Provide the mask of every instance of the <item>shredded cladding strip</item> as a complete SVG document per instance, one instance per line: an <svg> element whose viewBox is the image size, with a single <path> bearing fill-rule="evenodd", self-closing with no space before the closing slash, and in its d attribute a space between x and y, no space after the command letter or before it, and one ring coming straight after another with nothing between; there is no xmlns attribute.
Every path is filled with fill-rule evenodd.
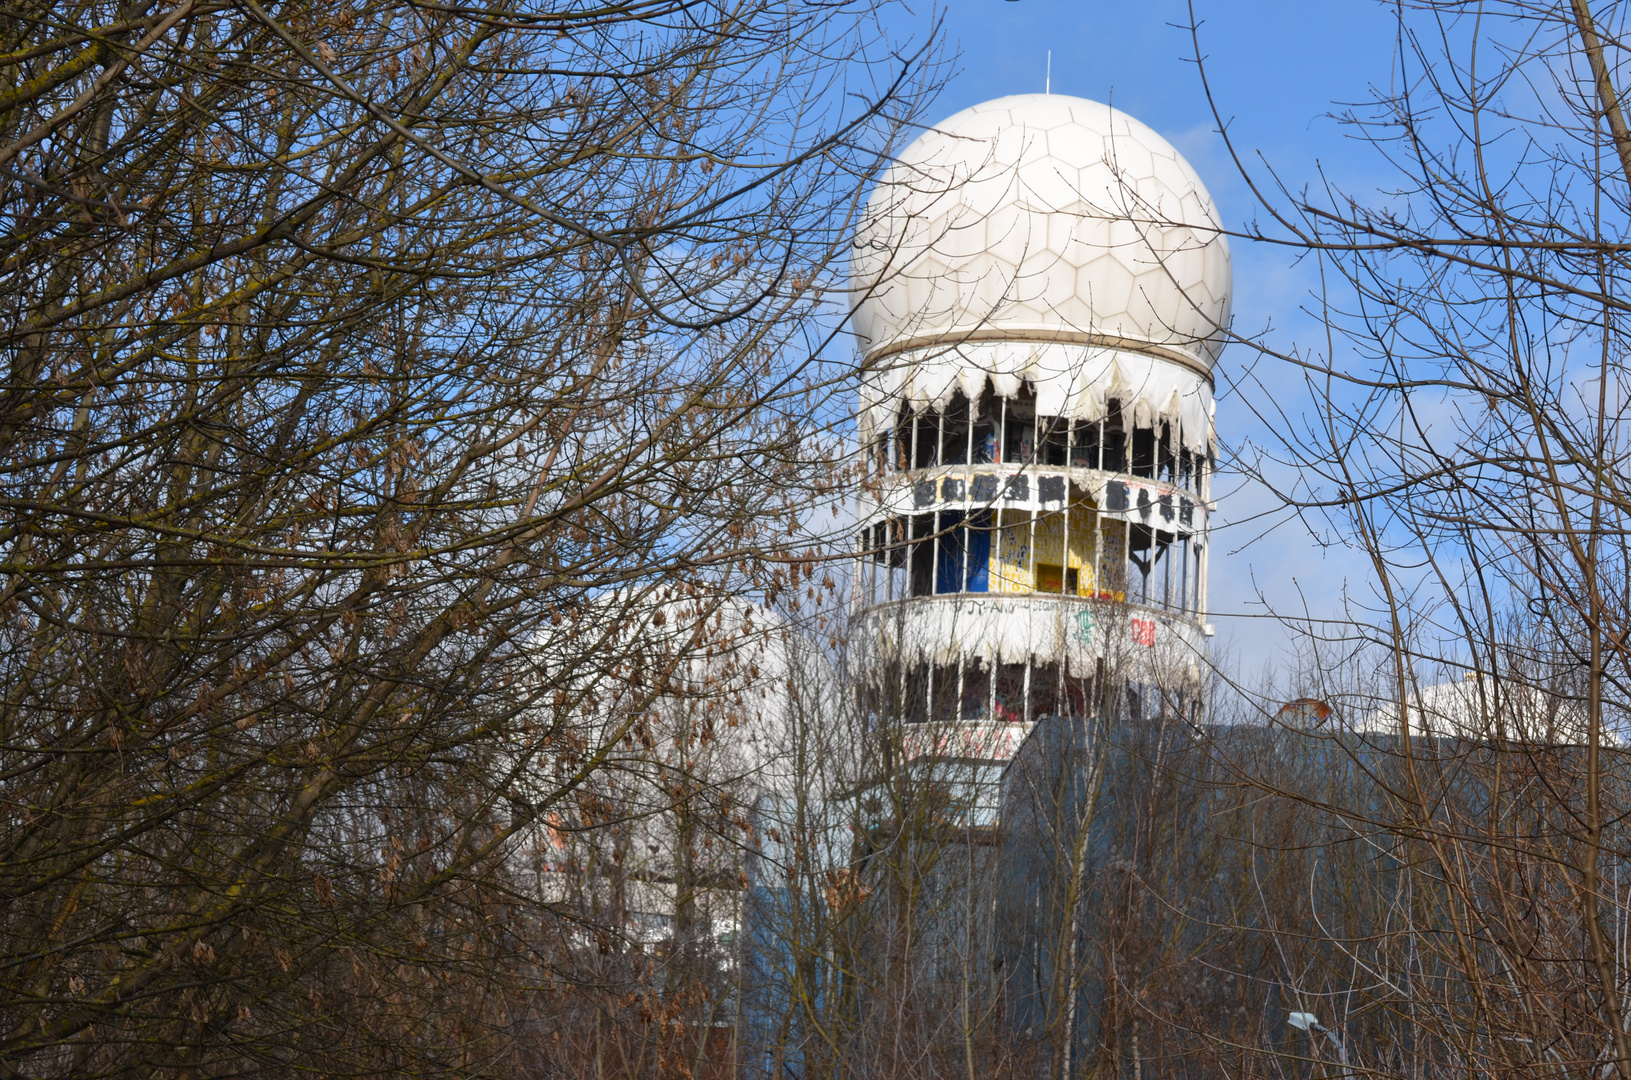
<svg viewBox="0 0 1631 1080"><path fill-rule="evenodd" d="M1056 598L1031 598L984 595L917 599L873 609L862 616L857 641L872 643L878 661L890 658L902 661L954 665L961 659L979 658L989 663L1016 664L1062 662L1070 678L1092 677L1101 659L1110 665L1132 668L1162 684L1196 679L1204 649L1195 626L1154 613L1142 615L1119 606L1061 602Z"/></svg>
<svg viewBox="0 0 1631 1080"><path fill-rule="evenodd" d="M1196 454L1209 454L1212 435L1212 390L1208 380L1197 372L1166 360L1126 350L1063 343L983 342L922 348L888 357L862 376L860 420L862 443L869 443L896 424L895 410L903 400L916 409L945 409L959 389L972 401L978 402L988 379L997 396L1014 400L1028 383L1036 395L1036 411L1043 416L1065 416L1078 421L1097 422L1107 417L1109 399L1121 400L1123 423L1147 428L1163 422L1174 425L1182 445Z"/></svg>

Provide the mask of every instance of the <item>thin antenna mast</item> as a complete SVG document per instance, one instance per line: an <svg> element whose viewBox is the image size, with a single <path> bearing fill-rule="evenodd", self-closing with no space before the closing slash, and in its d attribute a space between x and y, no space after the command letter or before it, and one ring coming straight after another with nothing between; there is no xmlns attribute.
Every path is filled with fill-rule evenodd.
<svg viewBox="0 0 1631 1080"><path fill-rule="evenodd" d="M1047 51L1047 59L1045 79L1045 94L1051 94L1051 49Z"/></svg>

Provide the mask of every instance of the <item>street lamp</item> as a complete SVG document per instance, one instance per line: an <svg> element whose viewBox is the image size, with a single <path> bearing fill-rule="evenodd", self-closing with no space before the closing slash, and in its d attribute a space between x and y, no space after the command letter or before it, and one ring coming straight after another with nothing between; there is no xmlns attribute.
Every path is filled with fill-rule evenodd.
<svg viewBox="0 0 1631 1080"><path fill-rule="evenodd" d="M1345 1044L1337 1033L1319 1023L1315 1013L1302 1011L1293 1011L1288 1014L1287 1023L1298 1030L1315 1034L1323 1034L1329 1038L1335 1046L1344 1072L1348 1072L1349 1064Z"/></svg>

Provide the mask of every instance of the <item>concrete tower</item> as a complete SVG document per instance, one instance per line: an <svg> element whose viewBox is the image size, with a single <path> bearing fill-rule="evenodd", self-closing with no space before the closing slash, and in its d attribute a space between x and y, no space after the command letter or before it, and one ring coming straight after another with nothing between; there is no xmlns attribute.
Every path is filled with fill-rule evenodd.
<svg viewBox="0 0 1631 1080"><path fill-rule="evenodd" d="M858 434L867 470L851 633L870 709L881 721L905 723L907 756L996 764L1008 759L1039 718L1093 715L1106 701L1137 714L1191 706L1205 658L1209 482L1214 456L1212 371L1229 317L1231 261L1217 212L1199 177L1172 145L1145 125L1109 106L1059 94L1004 97L958 113L915 140L889 169L868 204L853 253L854 323L864 357Z"/></svg>

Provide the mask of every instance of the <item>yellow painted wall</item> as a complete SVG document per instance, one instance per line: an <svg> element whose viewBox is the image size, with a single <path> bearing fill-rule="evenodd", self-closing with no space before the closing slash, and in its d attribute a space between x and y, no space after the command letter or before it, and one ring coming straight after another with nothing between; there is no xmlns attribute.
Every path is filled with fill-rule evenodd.
<svg viewBox="0 0 1631 1080"><path fill-rule="evenodd" d="M1069 529L1069 551L1065 551L1066 532L1064 512L1037 514L1034 533L1035 553L1034 562L1030 548L1032 542L1031 511L1002 511L990 569L990 591L1001 593L1030 593L1034 587L1032 568L1036 563L1077 570L1077 595L1089 596L1094 592L1093 571L1096 550L1097 514L1087 503L1079 503L1071 507Z"/></svg>

